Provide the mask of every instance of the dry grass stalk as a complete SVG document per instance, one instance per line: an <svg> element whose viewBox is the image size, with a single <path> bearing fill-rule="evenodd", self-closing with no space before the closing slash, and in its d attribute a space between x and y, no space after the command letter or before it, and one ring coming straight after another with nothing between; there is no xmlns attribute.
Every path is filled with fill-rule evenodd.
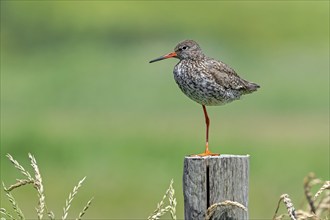
<svg viewBox="0 0 330 220"><path fill-rule="evenodd" d="M322 220L315 215L316 214L311 214L302 210L298 210L294 213L296 213L296 216L298 220ZM285 218L285 217L289 217L289 215L287 214L282 214L278 216L273 220L281 220Z"/></svg>
<svg viewBox="0 0 330 220"><path fill-rule="evenodd" d="M23 213L19 207L15 199L10 192L15 189L25 185L32 184L38 193L39 200L37 210L38 219L42 219L44 211L47 207L45 201L44 189L41 176L36 160L33 155L29 153L29 157L31 162L31 165L34 171L34 179L30 174L30 173L25 170L23 166L22 166L9 154L6 155L13 164L15 168L19 170L23 175L27 177L27 179L17 179L17 182L7 188L5 186L3 182L3 187L7 197L19 219L25 220L25 218ZM72 194L70 192L69 198L66 202L66 205L64 209L64 214L62 220L66 218L73 199L74 198L86 177L84 177L78 184L78 185L74 187ZM15 219L6 209L2 208L0 210L0 214L10 219ZM80 219L85 213L89 207L91 203L92 199L87 202L87 204L79 215L78 219ZM52 211L48 211L47 215L48 215L49 219L54 220L55 216ZM2 220L7 218L1 217Z"/></svg>
<svg viewBox="0 0 330 220"><path fill-rule="evenodd" d="M300 220L320 220L320 218L318 218L315 214L303 211L304 210L297 210L296 213L297 218Z"/></svg>
<svg viewBox="0 0 330 220"><path fill-rule="evenodd" d="M291 198L290 200L289 195L285 194L284 193L283 200L283 201L287 209L289 216L292 220L295 220L296 219L295 210L295 209L292 202L291 203Z"/></svg>
<svg viewBox="0 0 330 220"><path fill-rule="evenodd" d="M170 183L170 185L162 199L157 205L157 207L153 213L146 219L149 220L156 220L168 212L170 212L172 219L174 220L178 219L176 217L176 205L177 205L175 197L174 198L175 191L173 187L173 178ZM164 202L167 197L169 198L169 205L164 208L163 209L164 203Z"/></svg>
<svg viewBox="0 0 330 220"><path fill-rule="evenodd" d="M287 209L289 216L291 220L296 220L295 209L288 194L284 194L280 196L280 201L279 199L278 203L275 213L273 217L273 220L277 219L281 219L284 215L281 216L281 218L278 218L277 215L281 202L283 201Z"/></svg>
<svg viewBox="0 0 330 220"><path fill-rule="evenodd" d="M62 220L66 220L68 213L69 208L70 210L71 204L75 196L78 192L79 188L83 185L82 184L84 181L86 177L83 178L83 179L79 181L77 186L74 186L72 193L69 194L68 200L66 200L65 207L63 209L63 213Z"/></svg>
<svg viewBox="0 0 330 220"><path fill-rule="evenodd" d="M305 196L310 207L311 211L311 212L315 213L316 211L316 210L313 198L311 191L311 188L315 185L321 183L321 180L317 178L316 178L314 173L309 173L304 179L304 188Z"/></svg>
<svg viewBox="0 0 330 220"><path fill-rule="evenodd" d="M326 181L320 189L316 193L313 198L311 191L312 187L318 184L322 183L322 181L314 176L316 174L310 173L304 179L304 191L310 210L311 211L299 210L294 212L294 208L292 202L287 194L283 194L280 198L273 220L283 219L283 217L287 215L282 215L276 216L279 208L279 206L282 200L286 205L290 218L295 217L295 219L304 220L319 220L324 219L329 219L330 207L330 191L329 193L330 185L330 181ZM289 213L292 212L293 216ZM320 195L323 194L323 196Z"/></svg>
<svg viewBox="0 0 330 220"><path fill-rule="evenodd" d="M14 164L15 168L16 168L24 175L29 179L27 180L33 180L32 176L14 159L10 154L8 154L6 155L9 160Z"/></svg>
<svg viewBox="0 0 330 220"><path fill-rule="evenodd" d="M8 199L12 206L12 207L19 218L20 219L25 219L23 212L22 212L17 203L15 199L10 192L10 191L7 190L3 182L3 187L6 195ZM7 213L9 214L8 211Z"/></svg>
<svg viewBox="0 0 330 220"><path fill-rule="evenodd" d="M32 168L34 169L35 177L34 185L38 193L39 200L38 205L37 209L36 207L38 218L40 220L41 220L43 216L43 214L45 207L45 198L41 175L36 161L34 157L29 153L28 155L30 159Z"/></svg>
<svg viewBox="0 0 330 220"><path fill-rule="evenodd" d="M329 190L321 200L320 200L318 205L316 209L316 214L317 216L321 216L322 213L326 213L326 210L330 216L330 194Z"/></svg>
<svg viewBox="0 0 330 220"><path fill-rule="evenodd" d="M234 206L240 208L245 211L247 212L247 208L243 205L240 203L234 201L226 200L226 201L218 203L216 203L212 205L207 209L207 213L205 219L205 220L209 220L213 215L215 212L217 208L217 207L226 206Z"/></svg>
<svg viewBox="0 0 330 220"><path fill-rule="evenodd" d="M5 210L7 209L1 208L0 209L0 213L9 218L10 219L14 220L15 219L10 213Z"/></svg>
<svg viewBox="0 0 330 220"><path fill-rule="evenodd" d="M176 219L176 207L177 203L176 202L176 198L174 197L175 193L175 191L173 187L173 181L172 179L170 184L169 191L169 195L170 211L172 218L172 219Z"/></svg>
<svg viewBox="0 0 330 220"><path fill-rule="evenodd" d="M323 185L317 192L314 196L313 198L313 202L314 201L321 195L324 190L329 190L330 188L330 181L326 181Z"/></svg>
<svg viewBox="0 0 330 220"><path fill-rule="evenodd" d="M92 201L94 198L91 198L87 203L83 209L79 214L78 218L75 220L81 220L81 219L86 212L90 206Z"/></svg>
<svg viewBox="0 0 330 220"><path fill-rule="evenodd" d="M23 179L17 179L17 182L16 183L11 185L11 186L6 189L7 191L11 191L15 189L25 185L28 184L34 184L34 180L29 180L25 179L21 180Z"/></svg>
<svg viewBox="0 0 330 220"><path fill-rule="evenodd" d="M49 219L54 220L55 220L55 214L51 211L50 211L46 214L48 215Z"/></svg>

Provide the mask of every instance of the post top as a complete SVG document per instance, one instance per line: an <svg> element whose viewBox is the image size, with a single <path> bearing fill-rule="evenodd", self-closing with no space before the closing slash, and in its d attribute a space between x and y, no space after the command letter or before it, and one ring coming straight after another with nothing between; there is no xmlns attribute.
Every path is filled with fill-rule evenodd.
<svg viewBox="0 0 330 220"><path fill-rule="evenodd" d="M194 159L198 160L211 159L228 158L249 158L250 156L249 154L245 155L236 155L224 154L220 154L222 155L214 156L207 156L203 157L197 156L189 156L191 155L185 156L185 159Z"/></svg>

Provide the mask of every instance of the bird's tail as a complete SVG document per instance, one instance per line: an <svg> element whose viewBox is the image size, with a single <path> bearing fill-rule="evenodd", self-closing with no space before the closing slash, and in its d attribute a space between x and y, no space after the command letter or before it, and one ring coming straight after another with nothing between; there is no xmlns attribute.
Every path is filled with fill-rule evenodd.
<svg viewBox="0 0 330 220"><path fill-rule="evenodd" d="M247 87L246 85L247 89L247 93L251 93L255 91L257 91L258 87L259 88L261 87L257 84L252 82L248 82Z"/></svg>

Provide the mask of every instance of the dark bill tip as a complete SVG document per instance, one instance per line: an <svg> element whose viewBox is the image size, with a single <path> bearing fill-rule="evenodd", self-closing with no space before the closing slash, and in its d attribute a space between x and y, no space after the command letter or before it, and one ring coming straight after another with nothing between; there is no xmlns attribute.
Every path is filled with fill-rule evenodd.
<svg viewBox="0 0 330 220"><path fill-rule="evenodd" d="M151 63L156 62L161 60L166 59L166 57L165 59L162 55L162 57L157 58L150 61L148 62Z"/></svg>
<svg viewBox="0 0 330 220"><path fill-rule="evenodd" d="M174 52L167 54L158 58L154 59L148 62L151 63L156 62L161 60L170 58L177 57L177 54Z"/></svg>

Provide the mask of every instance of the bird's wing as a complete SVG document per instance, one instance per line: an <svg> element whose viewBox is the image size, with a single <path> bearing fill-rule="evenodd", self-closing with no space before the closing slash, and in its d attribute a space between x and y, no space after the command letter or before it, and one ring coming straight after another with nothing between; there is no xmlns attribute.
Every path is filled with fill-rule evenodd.
<svg viewBox="0 0 330 220"><path fill-rule="evenodd" d="M241 90L245 92L250 92L254 91L259 87L257 84L251 83L241 78L235 71L235 70L230 67L224 63L223 62L211 59L207 59L206 64L210 72L213 76L216 82L222 86L227 89Z"/></svg>

